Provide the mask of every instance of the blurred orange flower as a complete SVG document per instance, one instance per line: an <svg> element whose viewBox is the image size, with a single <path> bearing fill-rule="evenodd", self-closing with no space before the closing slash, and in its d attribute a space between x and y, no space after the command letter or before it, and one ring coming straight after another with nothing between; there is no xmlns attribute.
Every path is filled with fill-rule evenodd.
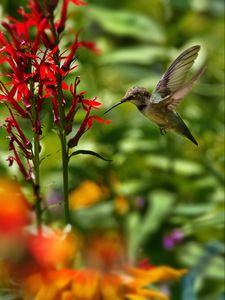
<svg viewBox="0 0 225 300"><path fill-rule="evenodd" d="M178 279L186 273L186 270L177 270L167 267L159 267L148 271L130 267L129 267L112 272L104 272L93 269L72 270L64 269L57 271L42 273L36 273L27 278L24 285L24 291L25 293L24 300L32 299L37 300L91 300L122 300L126 299L135 300L147 300L151 299L164 300L170 299L160 291L154 288L146 288L147 285L173 279Z"/></svg>
<svg viewBox="0 0 225 300"><path fill-rule="evenodd" d="M117 212L121 215L122 215L126 214L129 210L129 203L127 199L125 197L121 196L117 196L115 199L115 207Z"/></svg>
<svg viewBox="0 0 225 300"><path fill-rule="evenodd" d="M70 197L70 205L71 209L77 209L86 208L92 205L97 203L106 197L107 190L105 187L99 186L96 182L89 180L87 180L82 183L81 184L78 188L71 192Z"/></svg>
<svg viewBox="0 0 225 300"><path fill-rule="evenodd" d="M28 248L30 251L32 256L40 267L47 269L58 269L67 266L75 257L77 252L78 244L78 238L75 237L74 233L70 232L64 232L58 229L56 230L42 226L42 230L33 235L29 234L27 238L28 242Z"/></svg>
<svg viewBox="0 0 225 300"><path fill-rule="evenodd" d="M121 234L114 230L108 230L108 231L92 235L88 240L84 250L84 259L87 265L91 268L104 271L116 269L125 263L125 255L126 251L124 241Z"/></svg>
<svg viewBox="0 0 225 300"><path fill-rule="evenodd" d="M14 182L4 179L0 179L0 234L5 234L14 233L21 229L21 228L29 223L29 217L30 211L28 203L19 186L16 182Z"/></svg>
<svg viewBox="0 0 225 300"><path fill-rule="evenodd" d="M32 299L37 300L120 300L128 299L133 300L146 300L150 299L165 300L169 298L156 288L148 288L149 284L154 284L163 281L179 278L186 273L186 270L176 270L166 266L147 269L143 269L136 267L129 266L124 263L124 251L121 237L118 233L110 232L105 235L104 234L97 236L91 238L85 253L89 267L78 270L62 269L58 271L36 273L28 277L24 283L24 300Z"/></svg>
<svg viewBox="0 0 225 300"><path fill-rule="evenodd" d="M48 274L56 270L64 268L71 264L76 257L79 241L77 236L70 230L70 226L66 226L64 231L59 229L55 230L43 225L40 230L35 226L30 226L25 229L21 235L18 235L17 239L10 241L5 245L6 238L3 240L3 244L0 248L0 284L9 289L15 290L19 293L18 287L28 278L34 274L41 272ZM39 299L45 299L44 297Z"/></svg>

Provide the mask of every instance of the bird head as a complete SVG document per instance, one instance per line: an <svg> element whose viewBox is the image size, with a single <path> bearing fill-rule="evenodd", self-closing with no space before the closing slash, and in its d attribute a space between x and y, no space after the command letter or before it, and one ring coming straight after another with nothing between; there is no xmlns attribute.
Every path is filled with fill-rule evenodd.
<svg viewBox="0 0 225 300"><path fill-rule="evenodd" d="M110 111L112 109L121 104L126 102L130 102L134 104L138 107L143 105L147 105L148 101L150 97L150 94L145 88L141 87L131 87L133 88L129 88L126 93L122 100L121 100L115 104L104 113L106 113Z"/></svg>

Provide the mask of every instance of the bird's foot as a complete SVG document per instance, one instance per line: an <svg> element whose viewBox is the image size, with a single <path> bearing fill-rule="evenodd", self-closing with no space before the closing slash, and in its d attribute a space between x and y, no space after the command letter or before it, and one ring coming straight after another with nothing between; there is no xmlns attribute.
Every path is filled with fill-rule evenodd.
<svg viewBox="0 0 225 300"><path fill-rule="evenodd" d="M162 128L160 128L160 132L162 136L163 135L166 133L166 130Z"/></svg>

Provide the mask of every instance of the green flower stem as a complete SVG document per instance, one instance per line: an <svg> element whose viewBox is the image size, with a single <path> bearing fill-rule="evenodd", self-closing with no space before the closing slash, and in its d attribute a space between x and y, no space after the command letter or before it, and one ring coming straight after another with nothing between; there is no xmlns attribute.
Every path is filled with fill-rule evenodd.
<svg viewBox="0 0 225 300"><path fill-rule="evenodd" d="M40 136L35 131L34 134L34 144L33 159L34 171L33 169L34 175L34 180L33 187L35 198L35 207L37 220L37 224L40 225L42 222L42 209L41 207L42 199L40 191L40 154L39 156L40 148Z"/></svg>
<svg viewBox="0 0 225 300"><path fill-rule="evenodd" d="M58 99L59 107L58 105L60 118L59 130L59 134L61 145L62 160L63 178L63 184L64 204L64 211L66 225L70 223L70 209L69 205L68 188L68 165L69 161L67 148L66 133L64 127L65 120L65 116L63 100L63 96L61 86L61 79L59 75L57 77L58 95Z"/></svg>
<svg viewBox="0 0 225 300"><path fill-rule="evenodd" d="M42 222L42 209L41 207L42 199L40 191L40 148L41 150L40 141L40 137L39 133L36 132L35 127L37 117L36 112L36 105L35 96L32 101L31 108L32 123L33 131L33 159L32 157L33 163L33 191L35 199L35 207L37 222L38 227ZM33 92L33 84L31 84L31 89Z"/></svg>
<svg viewBox="0 0 225 300"><path fill-rule="evenodd" d="M69 205L68 188L68 166L69 160L67 146L66 133L64 128L65 118L65 114L63 100L63 95L61 86L62 80L60 74L56 75L57 79L58 103L59 114L60 118L59 129L59 135L61 146L62 159L63 179L63 183L64 205L64 211L66 225L70 223L70 209ZM55 39L55 45L59 45L59 38L54 25L54 16L53 14L49 16L49 18L51 25L52 32ZM60 67L59 53L59 49L54 55L54 59L57 66Z"/></svg>
<svg viewBox="0 0 225 300"><path fill-rule="evenodd" d="M65 221L68 225L70 222L70 210L69 206L68 187L68 162L69 162L67 150L66 137L65 132L61 132L60 135L61 147L62 159L63 177L63 185L64 203L64 209Z"/></svg>
<svg viewBox="0 0 225 300"><path fill-rule="evenodd" d="M42 200L40 188L40 151L41 147L40 142L40 134L36 131L35 126L37 119L36 106L36 102L35 95L31 101L31 116L33 132L33 159L32 157L33 163L33 176L34 174L33 183L33 191L35 199L35 209L37 221L37 226L41 225L42 221L42 209L41 204L42 206ZM31 79L30 82L30 89L33 94L34 94L34 83Z"/></svg>

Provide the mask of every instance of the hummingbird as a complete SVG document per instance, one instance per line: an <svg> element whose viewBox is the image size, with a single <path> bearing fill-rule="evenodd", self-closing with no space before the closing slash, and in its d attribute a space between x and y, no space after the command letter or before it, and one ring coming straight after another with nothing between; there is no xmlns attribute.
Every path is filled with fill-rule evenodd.
<svg viewBox="0 0 225 300"><path fill-rule="evenodd" d="M200 48L198 44L185 50L171 63L166 71L162 76L151 94L145 87L133 87L128 89L124 97L105 112L106 114L112 109L121 104L126 102L130 102L136 105L139 111L149 119L158 125L158 126L162 135L168 130L172 130L188 139L196 145L198 144L185 123L176 111L176 108L191 89L194 83L202 74L205 69L205 67L200 68L188 81L186 78L188 73L198 55Z"/></svg>

